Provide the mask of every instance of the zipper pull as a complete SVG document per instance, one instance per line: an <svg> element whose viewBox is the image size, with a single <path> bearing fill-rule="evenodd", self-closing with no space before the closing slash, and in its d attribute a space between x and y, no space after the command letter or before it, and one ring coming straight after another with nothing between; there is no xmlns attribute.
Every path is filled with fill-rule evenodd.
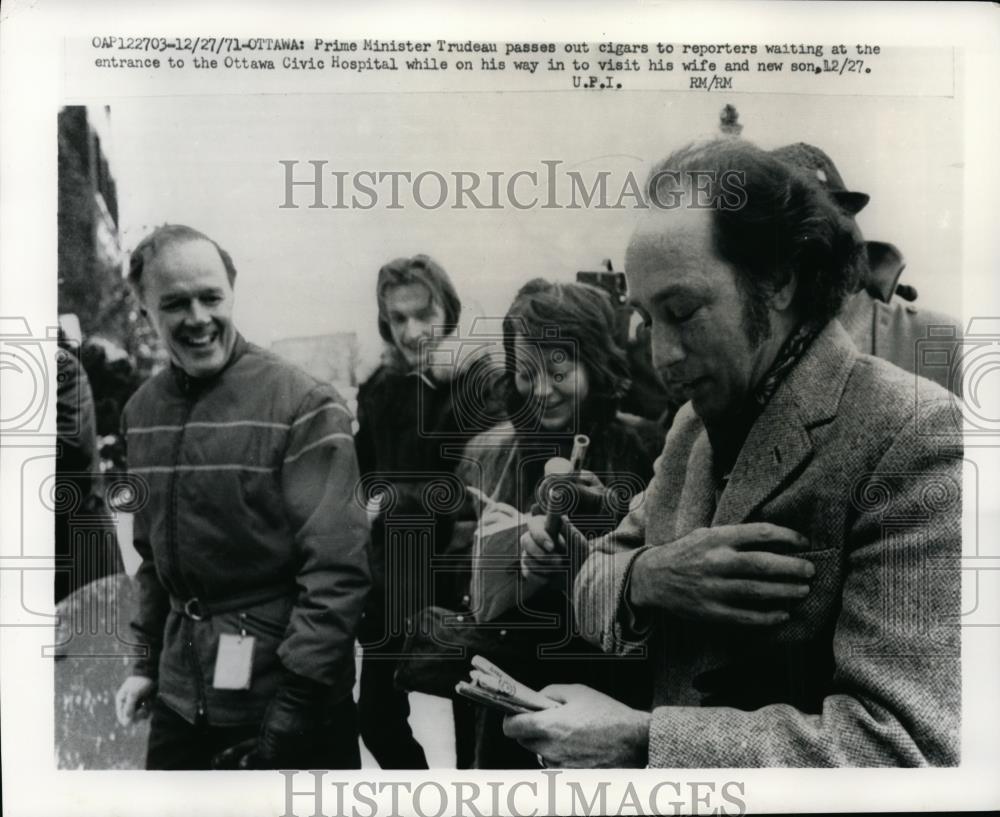
<svg viewBox="0 0 1000 817"><path fill-rule="evenodd" d="M246 614L241 612L239 615L240 627L239 639L241 640L247 636L245 624L246 622Z"/></svg>

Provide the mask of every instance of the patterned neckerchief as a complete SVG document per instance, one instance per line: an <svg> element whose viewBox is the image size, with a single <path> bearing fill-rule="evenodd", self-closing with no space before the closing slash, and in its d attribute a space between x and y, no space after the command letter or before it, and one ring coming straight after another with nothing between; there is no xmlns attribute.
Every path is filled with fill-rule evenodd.
<svg viewBox="0 0 1000 817"><path fill-rule="evenodd" d="M805 351L817 335L816 329L805 325L800 325L788 337L780 348L774 361L759 383L754 391L752 399L760 409L767 405L773 395L790 370L794 367Z"/></svg>
<svg viewBox="0 0 1000 817"><path fill-rule="evenodd" d="M737 421L713 442L713 468L715 472L717 489L716 495L717 501L726 486L741 450L754 424L785 378L798 362L818 333L816 328L800 324L784 341L771 365L753 391Z"/></svg>

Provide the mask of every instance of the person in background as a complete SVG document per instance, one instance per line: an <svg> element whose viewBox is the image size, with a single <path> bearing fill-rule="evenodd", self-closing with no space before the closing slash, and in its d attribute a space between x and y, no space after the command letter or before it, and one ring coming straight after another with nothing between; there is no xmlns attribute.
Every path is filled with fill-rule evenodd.
<svg viewBox="0 0 1000 817"><path fill-rule="evenodd" d="M146 764L149 769L270 768L360 768L357 717L352 692L355 675L355 638L369 585L365 515L354 499L358 473L348 410L335 389L243 339L232 320L236 269L229 254L203 234L187 226L167 224L143 239L130 256L129 283L170 356L170 366L146 382L129 400L123 414L129 474L148 483L149 498L134 516L134 546L143 559L137 573L141 605L131 629L145 651L115 696L119 720L125 724L152 711Z"/></svg>
<svg viewBox="0 0 1000 817"><path fill-rule="evenodd" d="M619 418L631 424L645 437L647 445L660 445L677 411L684 401L682 395L667 389L656 371L652 361L651 340L647 326L628 298L628 288L625 273L614 271L610 258L604 260L605 271L577 271L577 282L598 286L610 295L615 314L613 338L615 343L623 349L628 362L629 384L619 403Z"/></svg>
<svg viewBox="0 0 1000 817"><path fill-rule="evenodd" d="M62 567L55 572L55 599L57 603L94 580L123 571L123 565L113 522L107 511L101 485L100 456L96 431L95 403L87 374L78 356L79 345L71 342L60 327L57 342L57 432L55 538L55 556Z"/></svg>
<svg viewBox="0 0 1000 817"><path fill-rule="evenodd" d="M857 291L848 298L838 317L861 352L885 359L906 370L934 380L960 397L962 384L959 366L924 366L917 358L917 341L921 341L921 348L936 354L944 353L952 361L961 344L963 326L951 315L914 306L917 294L913 286L898 283L906 264L902 254L894 244L880 241L865 241L867 266L859 279ZM869 203L870 197L864 193L848 190L834 163L824 151L806 143L794 143L771 151L773 156L809 174L832 198L854 227L858 240L864 239L854 217Z"/></svg>
<svg viewBox="0 0 1000 817"><path fill-rule="evenodd" d="M553 456L570 457L575 435L586 434L590 441L583 470L572 487L564 484L563 490L575 490L576 498L565 505L579 535L593 537L611 531L626 511L630 497L641 492L652 474L652 462L662 445L662 434L652 449L632 419L627 423L618 413L619 400L627 388L629 371L625 354L614 339L614 311L606 292L585 284L559 284L536 279L521 287L503 322L503 339L509 419L470 441L457 476L489 498L480 521L485 528L498 513L526 513L547 495L553 478L543 484L545 462ZM543 582L525 590L524 608L503 613L504 629L489 628L505 656L512 656L501 667L520 681L536 688L552 682L583 680L637 706L648 704L649 678L643 661L635 657L612 659L575 635L564 570L547 571L541 565L535 573ZM536 756L503 735L502 716L483 707L476 708L475 768L537 768ZM456 526L454 551L470 551L477 522L462 522ZM484 575L471 577L472 582L486 583L496 579L492 569ZM509 570L520 576L521 564L515 560ZM540 627L539 618L547 615L554 622Z"/></svg>
<svg viewBox="0 0 1000 817"><path fill-rule="evenodd" d="M631 374L642 373L642 390L633 387L631 402L625 407L637 413L641 411L640 415L653 421L652 425L661 440L669 429L677 412L685 401L684 396L678 389L663 383L655 369L652 358L651 334L645 322L640 318L626 348Z"/></svg>
<svg viewBox="0 0 1000 817"><path fill-rule="evenodd" d="M394 674L406 635L407 619L421 609L437 603L454 610L460 603L452 575L433 568L436 557L448 556L455 510L431 506L429 486L447 486L458 462L457 455L472 436L493 424L503 411L494 391L501 372L485 356L465 356L456 334L462 304L446 271L426 254L392 260L379 270L376 285L379 333L386 345L384 362L359 389L356 443L363 486L373 517L370 546L373 584L361 631L363 649L359 704L362 738L382 769L427 769L426 755L410 729L408 693L394 686ZM470 761L471 705L457 701L454 708L458 767L467 767ZM426 536L414 541L414 519Z"/></svg>
<svg viewBox="0 0 1000 817"><path fill-rule="evenodd" d="M600 271L577 271L576 282L597 286L609 295L614 312L613 337L615 344L623 349L628 363L628 386L619 403L619 415L628 422L634 417L654 421L650 423L639 423L635 426L642 432L650 431L662 441L662 432L669 428L669 419L679 407L667 392L652 363L649 333L640 316L628 299L627 279L623 272L614 272L611 259L604 259L605 269Z"/></svg>

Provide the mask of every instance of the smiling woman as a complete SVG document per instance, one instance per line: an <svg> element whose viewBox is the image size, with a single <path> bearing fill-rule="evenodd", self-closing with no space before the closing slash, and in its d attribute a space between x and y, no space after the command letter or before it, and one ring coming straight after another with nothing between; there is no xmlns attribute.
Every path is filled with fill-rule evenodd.
<svg viewBox="0 0 1000 817"><path fill-rule="evenodd" d="M614 312L606 292L586 284L559 284L536 278L521 287L502 324L509 419L470 440L456 475L485 499L479 521L457 521L451 551L470 554L464 601L484 628L483 640L502 655L505 670L535 689L552 682L585 682L640 707L644 702L645 665L641 658L602 660L599 651L575 636L572 609L566 597L566 564L540 566L530 578L522 576L518 542L524 521L540 497L546 496L544 463L555 454L570 458L576 434L585 433L590 438L585 471L579 474L564 512L586 537L601 535L616 527L630 499L644 487L652 472L651 464L663 437L643 434L642 421L618 413L618 401L629 380L625 356L614 340ZM486 709L476 712L474 756L475 768L537 768L536 756L503 736L501 716ZM486 586L516 586L516 606L498 610L492 619L475 599L489 595ZM498 503L518 511L517 524L493 533L489 547L482 545L482 531L490 526ZM510 627L497 630L497 620Z"/></svg>
<svg viewBox="0 0 1000 817"><path fill-rule="evenodd" d="M560 432L571 430L577 418L580 405L586 400L589 390L587 372L580 362L558 343L550 346L542 346L521 335L517 335L513 342L515 366L514 383L517 392L538 418L539 425L547 431Z"/></svg>
<svg viewBox="0 0 1000 817"><path fill-rule="evenodd" d="M511 378L509 411L513 423L521 429L573 434L584 431L583 424L606 422L614 417L619 400L626 390L629 376L628 365L623 353L613 340L614 315L610 303L601 291L584 284L555 284L540 278L528 282L520 290L503 321L504 349L507 370Z"/></svg>

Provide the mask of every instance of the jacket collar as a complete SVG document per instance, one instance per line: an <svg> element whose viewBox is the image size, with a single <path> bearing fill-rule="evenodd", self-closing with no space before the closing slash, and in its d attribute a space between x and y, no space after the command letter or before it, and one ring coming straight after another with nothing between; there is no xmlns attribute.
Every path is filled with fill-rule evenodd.
<svg viewBox="0 0 1000 817"><path fill-rule="evenodd" d="M414 377L420 379L428 388L436 389L438 385L432 377L428 374L427 370L420 370L412 369L404 374L407 377Z"/></svg>
<svg viewBox="0 0 1000 817"><path fill-rule="evenodd" d="M455 333L440 339L434 353L434 359L441 362L433 362L420 369L416 369L408 364L396 346L390 343L385 343L380 364L388 375L419 378L427 386L434 389L443 388L468 376L470 372L477 371L486 364L487 358L477 352L480 347L475 344L467 344ZM502 359L489 357L490 364L502 366Z"/></svg>
<svg viewBox="0 0 1000 817"><path fill-rule="evenodd" d="M246 352L250 345L240 333L236 332L234 347L227 361L219 371L209 377L201 378L196 378L189 375L172 361L170 362L171 382L182 395L191 395L199 393L210 385L218 381L222 374L235 364Z"/></svg>
<svg viewBox="0 0 1000 817"><path fill-rule="evenodd" d="M865 244L868 260L869 272L865 287L870 294L885 303L889 303L896 290L897 284L905 265L905 260L897 247L887 242L869 241Z"/></svg>
<svg viewBox="0 0 1000 817"><path fill-rule="evenodd" d="M749 433L716 508L713 524L734 524L744 520L772 494L813 455L810 430L829 421L836 416L848 377L858 354L846 332L837 320L832 320L819 334L777 390Z"/></svg>

